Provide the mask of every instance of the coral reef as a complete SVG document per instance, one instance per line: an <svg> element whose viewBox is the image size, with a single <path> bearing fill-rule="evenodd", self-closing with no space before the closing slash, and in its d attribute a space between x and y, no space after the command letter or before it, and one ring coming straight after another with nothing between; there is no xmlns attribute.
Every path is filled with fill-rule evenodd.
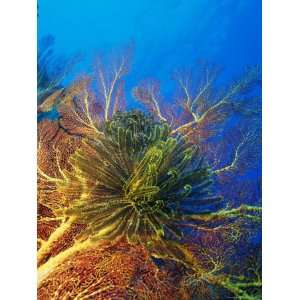
<svg viewBox="0 0 300 300"><path fill-rule="evenodd" d="M178 74L173 77L180 83L176 103L181 105L167 109L160 93L159 83L154 80L145 81L133 90L133 95L148 107L150 114L138 110L126 111L123 102L123 77L128 71L128 54L115 61L114 69L107 69L101 64L97 65L95 76L80 78L58 95L55 90L45 101L53 103L60 116L55 120L42 120L38 126L38 299L45 299L254 299L260 299L261 277L259 247L250 255L261 225L260 192L253 189L257 182L243 180L243 174L259 169L259 135L260 117L259 104L251 95L260 78L257 68L248 70L243 77L230 85L226 91L218 92L214 83L219 71L206 65L201 69L203 76L193 85L191 76L185 77ZM234 116L240 117L239 132L227 124ZM94 77L100 82L100 91L95 90Z"/></svg>
<svg viewBox="0 0 300 300"><path fill-rule="evenodd" d="M179 276L175 277L175 275L159 269L152 261L148 254L142 246L133 246L123 241L117 242L107 242L101 245L97 244L90 248L86 249L66 260L45 280L41 283L38 293L38 299L104 299L167 299L170 297L177 299L180 293L177 287Z"/></svg>

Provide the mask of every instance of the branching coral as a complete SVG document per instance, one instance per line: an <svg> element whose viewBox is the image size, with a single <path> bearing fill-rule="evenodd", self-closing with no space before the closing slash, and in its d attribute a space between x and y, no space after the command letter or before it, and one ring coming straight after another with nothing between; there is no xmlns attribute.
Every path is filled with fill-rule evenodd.
<svg viewBox="0 0 300 300"><path fill-rule="evenodd" d="M155 82L136 88L134 94L149 107L153 115L148 115L139 111L120 112L121 78L127 71L126 59L122 58L108 76L102 67L98 71L100 86L100 97L96 95L90 78L84 77L65 90L57 107L60 116L48 135L41 130L39 148L41 160L38 165L41 213L40 223L44 226L40 236L38 255L40 289L45 288L47 279L54 278L62 265L89 249L102 249L108 239L113 245L121 239L131 247L142 247L154 260L159 259L172 265L172 269L180 268L186 279L181 284L187 295L200 288L208 293L210 286L215 286L216 290L239 299L251 299L261 284L260 278L229 274L227 267L231 262L235 248L250 227L260 223L261 208L250 203L234 206L219 196L212 184L214 179L225 173L232 173L241 168L249 152L248 143L254 143L256 133L242 133L231 156L226 160L218 157L214 142L208 141L208 137L217 137L216 126L225 121L239 105L236 101L237 95L249 89L256 80L255 70L249 71L245 77L232 85L226 92L217 95L210 89L217 73L206 72L200 87L191 92L188 80L179 79L179 85L183 92L181 102L185 111L183 117L178 110L171 118L163 109L158 86ZM67 153L56 140L59 135L67 137L72 149ZM52 156L44 162L42 158L45 151ZM82 290L78 291L77 297L89 294ZM99 283L98 289L99 295L105 287ZM198 237L207 238L199 243ZM49 222L54 225L48 229ZM212 169L207 162L211 162Z"/></svg>
<svg viewBox="0 0 300 300"><path fill-rule="evenodd" d="M195 272L192 276L196 288L196 282L206 281L208 283L220 289L220 293L224 295L224 298L232 296L235 299L261 299L261 289L262 285L261 272L261 263L260 259L261 253L261 249L254 249L255 256L250 255L253 249L249 243L249 237L246 237L245 233L234 243L224 240L221 235L217 236L215 232L210 239L214 245L219 247L214 247L210 242L203 243L206 245L202 251L201 262L207 261L209 267L206 266L206 271L201 273ZM245 225L240 224L239 229ZM240 249L243 253L238 253ZM251 230L249 227L247 231ZM247 250L245 254L245 249ZM241 257L247 255L243 258Z"/></svg>
<svg viewBox="0 0 300 300"><path fill-rule="evenodd" d="M120 106L124 105L124 102L122 105L123 89L123 83L122 79L128 71L131 52L131 47L129 47L123 52L124 54L118 56L110 62L108 64L105 68L105 66L99 57L96 64L96 71L98 82L99 92L101 100L103 104L104 110L104 119L107 121L111 116L114 113L118 110Z"/></svg>
<svg viewBox="0 0 300 300"><path fill-rule="evenodd" d="M72 247L63 252L49 262L57 261L54 266L60 262L59 255L64 259L94 241L108 239L112 240L124 235L130 243L142 243L156 257L162 257L180 262L193 270L198 270L199 266L193 255L186 246L182 246L178 242L183 236L182 228L188 224L193 225L195 230L203 230L200 224L207 223L211 224L233 218L242 217L257 220L255 213L260 209L244 206L237 209L212 211L222 199L212 195L210 189L211 181L209 168L205 165L195 146L189 143L179 135L175 137L170 137L170 129L168 125L159 123L137 111L126 113L117 113L114 118L103 125L103 135L93 140L84 140L82 147L71 156L69 161L72 166L70 170L60 170L60 178L52 178L41 172L41 176L55 183L57 191L66 198L66 209L53 209L57 216L67 220L46 244L47 247L75 223L84 224L76 238L78 240L76 247ZM46 253L42 244L39 262L44 263Z"/></svg>
<svg viewBox="0 0 300 300"><path fill-rule="evenodd" d="M178 86L178 90L173 109L164 110L163 105L159 99L161 99L159 82L152 80L144 81L134 89L133 94L135 98L145 104L160 120L168 120L172 125L172 134L179 132L187 136L198 136L198 141L214 135L222 128L222 124L231 116L235 113L239 112L248 113L252 112L252 117L259 114L259 110L256 104L255 97L250 95L252 91L259 83L259 69L256 67L248 69L242 77L231 84L225 90L218 88L217 81L220 69L201 62L197 68L198 72L194 75L192 71L178 72L175 73L174 78ZM163 110L166 115L161 115ZM251 96L246 98L247 94Z"/></svg>

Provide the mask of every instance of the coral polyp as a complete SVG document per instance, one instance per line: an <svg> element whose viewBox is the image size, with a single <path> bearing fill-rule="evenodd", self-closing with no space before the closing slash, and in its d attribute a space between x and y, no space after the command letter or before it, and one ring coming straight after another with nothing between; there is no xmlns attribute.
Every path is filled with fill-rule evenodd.
<svg viewBox="0 0 300 300"><path fill-rule="evenodd" d="M72 202L63 212L66 216L75 218L78 223L82 223L88 225L81 235L95 239L111 239L121 236L126 236L129 242L142 242L164 238L181 238L182 234L177 225L186 218L191 218L188 208L197 205L200 214L202 205L206 206L220 201L221 197L212 197L209 187L211 183L209 168L205 164L196 147L190 144L181 136L171 137L168 125L156 122L151 117L137 111L126 113L118 113L109 121L104 124L104 136L95 140L84 140L84 146L76 151L70 160L73 170L65 173L65 181L58 181L58 189L67 197L72 198L74 194L80 194L80 198Z"/></svg>

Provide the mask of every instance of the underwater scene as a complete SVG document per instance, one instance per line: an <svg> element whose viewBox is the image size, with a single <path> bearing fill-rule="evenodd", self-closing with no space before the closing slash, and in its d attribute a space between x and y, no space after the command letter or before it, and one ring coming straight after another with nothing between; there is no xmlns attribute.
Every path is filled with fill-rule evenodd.
<svg viewBox="0 0 300 300"><path fill-rule="evenodd" d="M261 267L261 188L261 0L127 0L50 1L39 0L37 22L37 147L38 196L37 227L37 299L42 300L81 300L86 299L109 300L133 299L140 300L216 300L220 299L261 300L262 276Z"/></svg>

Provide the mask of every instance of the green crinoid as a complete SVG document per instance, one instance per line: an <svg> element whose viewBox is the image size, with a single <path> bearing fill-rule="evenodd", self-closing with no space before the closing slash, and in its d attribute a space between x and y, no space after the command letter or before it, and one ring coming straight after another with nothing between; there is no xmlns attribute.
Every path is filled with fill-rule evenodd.
<svg viewBox="0 0 300 300"><path fill-rule="evenodd" d="M119 236L126 236L129 242L142 242L161 239L173 239L182 237L182 233L178 226L179 223L190 218L190 214L203 213L208 205L218 202L220 198L211 196L209 187L212 182L209 169L204 163L196 147L190 144L181 136L171 137L169 125L155 122L152 117L137 111L118 113L109 121L104 124L104 136L94 141L88 140L84 141L84 146L77 150L71 158L73 171L66 174L64 183L59 183L59 189L65 195L77 200L70 201L69 207L63 211L65 215L75 217L78 222L87 225L82 235L95 239L112 239Z"/></svg>

